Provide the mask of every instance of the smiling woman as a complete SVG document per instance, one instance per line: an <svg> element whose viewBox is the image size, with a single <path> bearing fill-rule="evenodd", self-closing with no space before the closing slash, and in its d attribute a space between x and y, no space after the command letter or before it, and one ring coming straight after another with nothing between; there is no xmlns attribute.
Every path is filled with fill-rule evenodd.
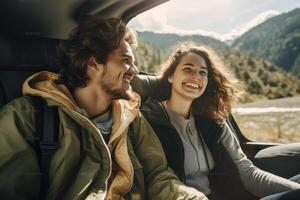
<svg viewBox="0 0 300 200"><path fill-rule="evenodd" d="M169 84L170 89L166 102L159 99L149 98L142 107L142 112L152 127L159 138L165 152L168 161L168 165L173 169L178 177L187 185L193 187L213 200L222 199L230 200L237 199L255 199L269 195L294 189L300 189L300 184L282 178L268 173L257 168L246 156L241 148L237 139L232 130L226 122L226 120L230 115L232 109L232 105L237 101L241 93L242 89L240 82L226 69L214 51L209 48L204 46L187 43L176 48L163 68L161 77L162 83Z"/></svg>
<svg viewBox="0 0 300 200"><path fill-rule="evenodd" d="M189 43L184 43L175 48L169 59L162 68L161 76L161 80L167 80L172 84L172 89L169 101L172 102L174 95L178 96L177 93L182 91L180 99L189 97L190 104L193 104L194 109L195 112L205 114L219 122L222 122L229 114L233 103L237 102L242 92L242 85L223 64L222 62L215 52L210 48L206 46ZM179 101L177 104L183 105ZM193 88L196 83L197 87Z"/></svg>

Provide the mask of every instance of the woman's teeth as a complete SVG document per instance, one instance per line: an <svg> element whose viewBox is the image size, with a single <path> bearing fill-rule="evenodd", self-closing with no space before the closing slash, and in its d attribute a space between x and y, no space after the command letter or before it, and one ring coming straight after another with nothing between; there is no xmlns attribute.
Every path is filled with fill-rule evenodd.
<svg viewBox="0 0 300 200"><path fill-rule="evenodd" d="M183 85L190 87L191 88L198 89L201 87L197 84L193 83L186 83Z"/></svg>

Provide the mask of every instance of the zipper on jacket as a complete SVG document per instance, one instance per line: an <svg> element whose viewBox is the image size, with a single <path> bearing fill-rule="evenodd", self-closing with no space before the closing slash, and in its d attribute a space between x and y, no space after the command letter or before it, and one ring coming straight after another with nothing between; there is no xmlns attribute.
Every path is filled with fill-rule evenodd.
<svg viewBox="0 0 300 200"><path fill-rule="evenodd" d="M162 102L159 102L160 107L161 107L163 112L162 112L166 117L171 126L169 127L172 127L175 131L177 135L177 140L179 137L179 144L181 149L181 153L183 158L183 163L184 163L185 157L183 144L178 132L174 126L172 124L166 109L163 104ZM184 168L184 164L183 165L183 175L182 179L183 178L182 182L185 184L186 184L186 176Z"/></svg>
<svg viewBox="0 0 300 200"><path fill-rule="evenodd" d="M190 133L191 133L190 126L190 122L188 125L188 138L193 148L196 153L197 157L197 161L199 169L200 172L201 168L199 161L199 157L197 149L194 145L192 141L191 142ZM203 152L204 154L206 153L204 152Z"/></svg>
<svg viewBox="0 0 300 200"><path fill-rule="evenodd" d="M202 132L200 131L198 127L196 127L197 131L202 147L205 157L206 163L208 168L208 172L209 184L213 183L212 182L211 175L211 171L208 159L207 152L204 145L205 145L204 140L202 136Z"/></svg>
<svg viewBox="0 0 300 200"><path fill-rule="evenodd" d="M111 175L112 171L112 161L110 152L104 140L103 136L102 136L100 131L99 130L88 118L77 112L67 107L69 109L74 113L77 115L78 115L87 121L91 124L93 128L95 128L100 136L101 139L108 153L110 162L110 169L109 174L106 180L105 181L105 187L104 196L103 200L105 199L107 191L107 187L108 185L107 183Z"/></svg>

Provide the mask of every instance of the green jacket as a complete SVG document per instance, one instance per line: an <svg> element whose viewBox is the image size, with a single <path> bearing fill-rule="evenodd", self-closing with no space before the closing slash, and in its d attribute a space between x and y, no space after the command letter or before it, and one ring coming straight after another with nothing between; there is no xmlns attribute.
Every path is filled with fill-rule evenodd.
<svg viewBox="0 0 300 200"><path fill-rule="evenodd" d="M112 129L112 133L109 143L105 143L100 132L84 111L77 106L65 86L54 84L53 79L57 78L56 74L45 72L41 72L29 78L24 84L22 93L41 96L46 100L49 106L58 106L58 113L60 118L59 135L59 148L54 154L51 161L49 175L50 175L47 199L181 199L204 199L203 194L192 188L183 185L168 167L166 159L159 141L148 124L138 111L140 98L135 94L132 101L119 100L112 102L114 123ZM36 153L32 147L35 142L35 110L29 97L23 96L11 102L0 110L0 199L38 199L41 176ZM127 132L129 123L133 123L134 136L128 137Z"/></svg>

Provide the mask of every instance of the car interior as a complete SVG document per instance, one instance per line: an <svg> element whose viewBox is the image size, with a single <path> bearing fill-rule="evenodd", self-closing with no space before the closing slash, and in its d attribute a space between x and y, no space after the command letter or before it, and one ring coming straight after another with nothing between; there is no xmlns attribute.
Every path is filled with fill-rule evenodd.
<svg viewBox="0 0 300 200"><path fill-rule="evenodd" d="M47 0L43 1L33 0L22 0L16 1L6 0L2 0L0 4L0 24L1 28L0 41L0 108L12 100L22 95L22 84L27 77L36 72L45 70L49 71L58 72L60 67L56 64L56 50L60 41L66 39L69 33L76 26L76 21L85 15L96 15L103 18L114 17L120 18L127 22L139 14L163 3L168 0L95 0L91 1L85 0L80 0L76 1L68 0L61 1L57 0ZM253 142L244 137L234 120L234 117L229 117L228 123L238 138L244 151L251 160L260 168L273 173L287 178L300 173L300 149L299 145L291 144L280 145L282 144L261 143ZM139 79L135 79L132 83L133 89L139 93L143 100L151 95L162 96L156 91L162 91L155 88L159 87L156 76L146 75L139 75Z"/></svg>
<svg viewBox="0 0 300 200"><path fill-rule="evenodd" d="M126 22L138 14L147 10L166 1L164 0L130 0L80 1L73 1L69 0L62 3L61 1L33 1L29 0L19 1L1 1L0 6L1 19L0 22L1 27L0 44L1 49L0 56L0 107L14 99L22 95L22 84L27 77L36 72L44 70L59 72L59 67L56 63L56 58L57 54L56 50L60 40L66 39L72 29L76 26L76 22L81 16L88 15L96 15L103 18L114 17L122 18Z"/></svg>

